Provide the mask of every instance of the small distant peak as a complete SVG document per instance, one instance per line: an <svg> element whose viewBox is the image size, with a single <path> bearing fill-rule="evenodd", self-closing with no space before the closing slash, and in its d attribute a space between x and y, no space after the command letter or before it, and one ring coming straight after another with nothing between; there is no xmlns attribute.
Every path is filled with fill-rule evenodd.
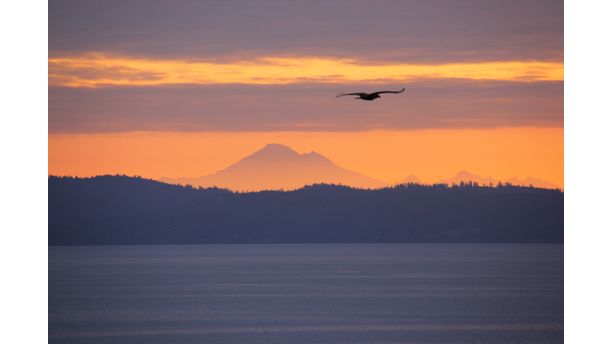
<svg viewBox="0 0 612 344"><path fill-rule="evenodd" d="M298 155L298 153L289 147L281 144L273 143L269 143L271 144L268 144L254 154L264 154L269 155L267 154L276 155Z"/></svg>
<svg viewBox="0 0 612 344"><path fill-rule="evenodd" d="M314 151L311 151L311 152L304 154L307 155L317 157L323 157L322 155Z"/></svg>
<svg viewBox="0 0 612 344"><path fill-rule="evenodd" d="M456 175L457 177L470 176L470 177L472 176L476 176L476 175L465 170L461 170L463 171L459 171Z"/></svg>
<svg viewBox="0 0 612 344"><path fill-rule="evenodd" d="M423 182L417 176L413 175L409 175L403 179L402 182L403 183L415 183L419 184Z"/></svg>
<svg viewBox="0 0 612 344"><path fill-rule="evenodd" d="M291 149L291 148L285 145L277 143L268 143L262 148L265 149L274 149L278 148L283 149Z"/></svg>
<svg viewBox="0 0 612 344"><path fill-rule="evenodd" d="M311 152L303 154L302 155L302 156L311 160L313 160L326 161L326 162L330 161L329 159L315 151L311 151Z"/></svg>

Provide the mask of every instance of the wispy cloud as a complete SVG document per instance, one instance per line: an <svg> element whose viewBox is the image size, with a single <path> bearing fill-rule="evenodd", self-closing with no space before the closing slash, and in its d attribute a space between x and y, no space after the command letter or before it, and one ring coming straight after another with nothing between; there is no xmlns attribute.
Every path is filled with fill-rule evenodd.
<svg viewBox="0 0 612 344"><path fill-rule="evenodd" d="M351 59L343 59L324 57L262 57L247 61L227 62L218 62L170 59L158 59L118 56L100 53L89 53L74 56L54 57L49 58L49 85L54 86L80 87L121 86L152 86L186 84L200 85L217 84L248 84L265 85L290 84L307 82L330 83L369 83L410 82L426 79L498 80L520 82L547 81L563 81L563 63L542 61L500 61L465 63L423 64L392 63L371 65Z"/></svg>

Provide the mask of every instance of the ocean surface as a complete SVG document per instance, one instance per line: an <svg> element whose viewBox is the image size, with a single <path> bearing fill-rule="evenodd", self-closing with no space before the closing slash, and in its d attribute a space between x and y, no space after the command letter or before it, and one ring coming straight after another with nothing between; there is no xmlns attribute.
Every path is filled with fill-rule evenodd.
<svg viewBox="0 0 612 344"><path fill-rule="evenodd" d="M282 245L111 246L49 247L49 343L428 343L563 343L563 245L506 244L288 244Z"/></svg>

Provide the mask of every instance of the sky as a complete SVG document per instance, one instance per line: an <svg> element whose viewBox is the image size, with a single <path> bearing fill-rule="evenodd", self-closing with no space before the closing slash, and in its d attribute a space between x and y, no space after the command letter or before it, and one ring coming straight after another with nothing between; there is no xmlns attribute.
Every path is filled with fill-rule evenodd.
<svg viewBox="0 0 612 344"><path fill-rule="evenodd" d="M201 176L215 172L271 142L286 144L300 152L317 151L344 167L393 183L414 174L427 183L451 176L462 170L499 179L531 176L563 185L563 1L536 0L528 1L471 0L389 1L74 1L56 0L49 2L49 174L88 176L105 173L122 173L152 178ZM401 95L386 95L373 102L356 101L350 97L334 98L338 93L396 89L407 88Z"/></svg>

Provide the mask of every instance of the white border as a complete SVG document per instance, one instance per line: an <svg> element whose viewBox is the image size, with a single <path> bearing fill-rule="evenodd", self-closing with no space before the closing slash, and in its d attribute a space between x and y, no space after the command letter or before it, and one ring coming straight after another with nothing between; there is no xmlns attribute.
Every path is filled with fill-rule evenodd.
<svg viewBox="0 0 612 344"><path fill-rule="evenodd" d="M0 253L0 262L2 268L1 301L2 343L41 343L47 340L47 64L47 3L43 1L0 2L0 35L2 43L0 89L0 156L2 161L0 184L0 221L2 237ZM612 333L608 328L612 306L612 278L610 273L612 234L611 150L612 124L612 61L610 19L612 3L604 1L565 0L566 29L565 52L566 59L565 130L565 195L566 199L565 290L566 343L612 343Z"/></svg>
<svg viewBox="0 0 612 344"><path fill-rule="evenodd" d="M48 92L47 88L48 18L46 1L0 1L0 40L1 44L0 63L0 218L1 246L0 250L1 280L0 323L2 328L0 343L45 343L48 337L47 258L47 164Z"/></svg>
<svg viewBox="0 0 612 344"><path fill-rule="evenodd" d="M565 343L612 343L612 333L608 327L611 319L612 304L610 295L612 291L611 263L612 227L610 219L612 212L612 191L610 187L612 175L612 141L612 113L610 103L612 99L612 51L610 23L612 3L605 1L566 0L565 5L565 302Z"/></svg>

